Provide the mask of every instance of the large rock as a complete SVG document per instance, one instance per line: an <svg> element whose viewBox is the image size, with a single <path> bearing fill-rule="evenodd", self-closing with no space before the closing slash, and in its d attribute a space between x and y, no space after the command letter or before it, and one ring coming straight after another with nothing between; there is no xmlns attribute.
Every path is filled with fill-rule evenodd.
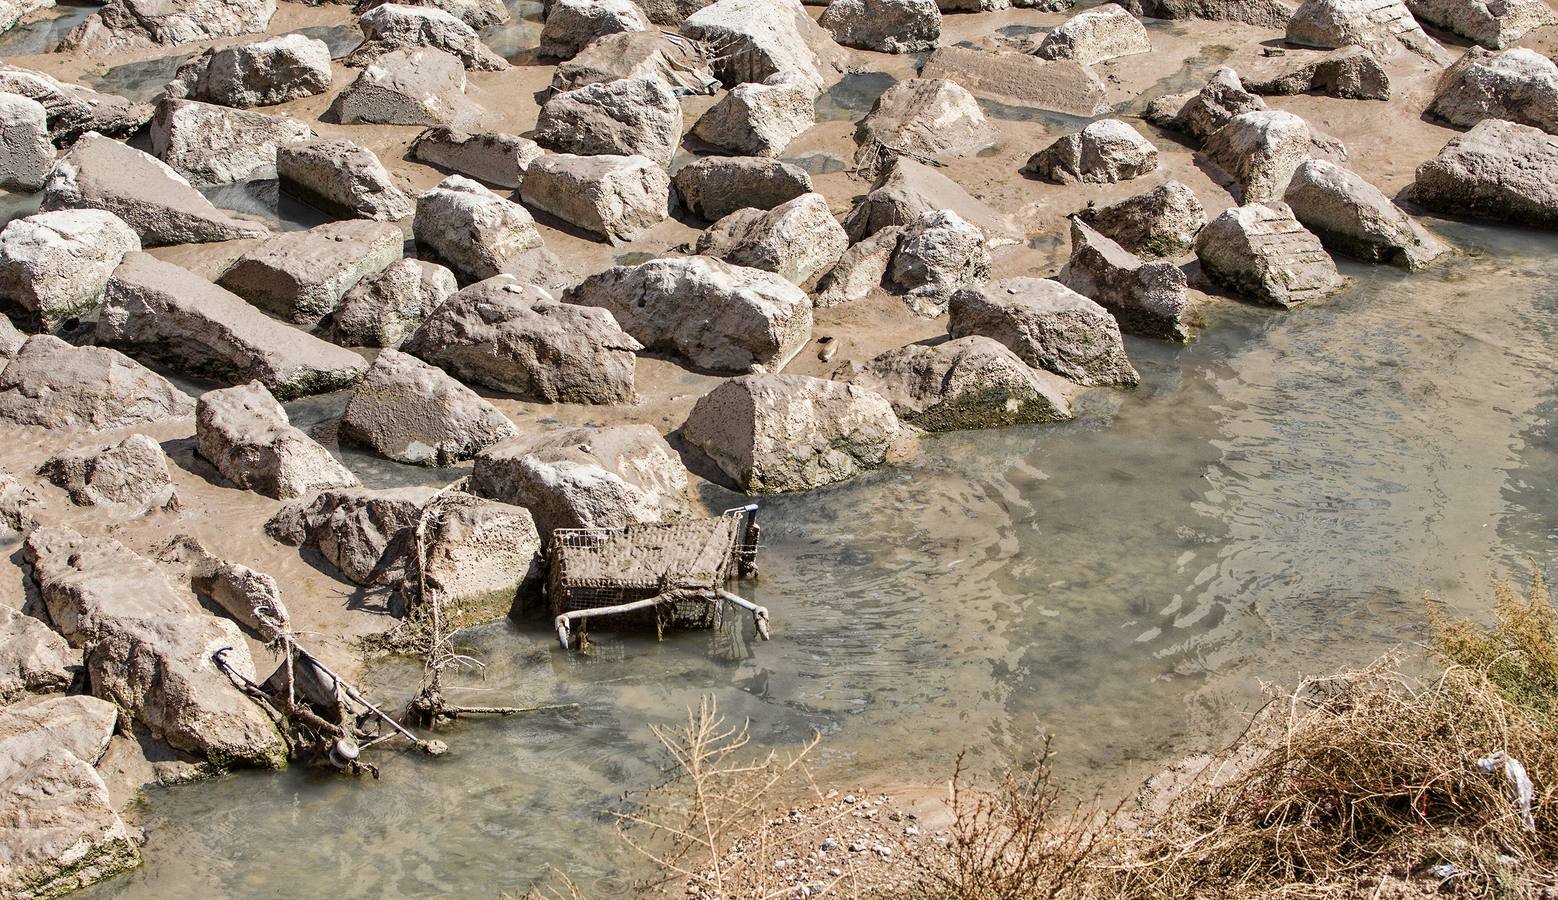
<svg viewBox="0 0 1558 900"><path fill-rule="evenodd" d="M325 41L294 33L236 46L210 49L181 66L166 90L166 96L198 100L238 108L274 105L322 93L329 89L332 79L331 52Z"/></svg>
<svg viewBox="0 0 1558 900"><path fill-rule="evenodd" d="M1550 228L1558 226L1558 181L1552 174L1558 170L1558 138L1522 124L1488 119L1448 143L1435 158L1422 164L1417 171L1412 198L1419 204L1441 212Z"/></svg>
<svg viewBox="0 0 1558 900"><path fill-rule="evenodd" d="M1057 280L1097 302L1113 314L1124 332L1187 342L1191 335L1191 319L1185 273L1172 263L1159 261L1145 262L1073 217L1071 221L1072 256Z"/></svg>
<svg viewBox="0 0 1558 900"><path fill-rule="evenodd" d="M1350 45L1263 81L1250 81L1248 89L1256 94L1282 96L1312 93L1346 99L1389 100L1391 95L1389 75L1378 59L1366 48Z"/></svg>
<svg viewBox="0 0 1558 900"><path fill-rule="evenodd" d="M691 135L711 146L740 156L777 157L797 137L815 124L815 100L819 93L813 84L794 74L778 74L761 83L744 83L735 87L706 111L693 126Z"/></svg>
<svg viewBox="0 0 1558 900"><path fill-rule="evenodd" d="M1109 3L1079 14L1047 33L1034 52L1040 58L1052 60L1066 59L1089 65L1125 56L1151 52L1152 46L1146 30L1141 21L1117 4Z"/></svg>
<svg viewBox="0 0 1558 900"><path fill-rule="evenodd" d="M67 450L50 457L38 470L38 474L65 490L75 505L106 507L127 515L138 515L155 510L176 508L178 504L168 465L168 458L158 443L146 435L134 434L115 444Z"/></svg>
<svg viewBox="0 0 1558 900"><path fill-rule="evenodd" d="M517 438L490 447L477 456L470 481L473 493L530 509L543 539L559 528L614 527L682 518L688 511L688 474L679 456L658 432L646 425L568 428Z"/></svg>
<svg viewBox="0 0 1558 900"><path fill-rule="evenodd" d="M828 29L839 44L866 50L894 53L909 53L935 49L940 43L942 16L935 0L838 0L827 7L819 21L822 26Z"/></svg>
<svg viewBox="0 0 1558 900"><path fill-rule="evenodd" d="M1297 0L1131 0L1127 5L1135 14L1163 19L1199 19L1238 22L1270 29L1283 29L1294 10Z"/></svg>
<svg viewBox="0 0 1558 900"><path fill-rule="evenodd" d="M1545 0L1406 0L1407 6L1417 19L1469 39L1482 46L1494 49L1507 48L1533 29L1558 24L1558 15Z"/></svg>
<svg viewBox="0 0 1558 900"><path fill-rule="evenodd" d="M862 176L873 178L887 168L895 156L907 156L920 161L938 160L967 154L987 146L994 140L994 132L971 93L950 80L915 78L896 82L879 97L869 114L859 124L854 135L858 147L855 157L856 166Z"/></svg>
<svg viewBox="0 0 1558 900"><path fill-rule="evenodd" d="M28 339L0 373L0 418L13 424L53 429L107 430L165 421L190 415L195 407L192 399L166 379L115 350L101 347L74 347L51 335L36 335Z"/></svg>
<svg viewBox="0 0 1558 900"><path fill-rule="evenodd" d="M716 93L720 86L699 43L678 34L650 30L618 32L595 38L568 61L559 65L553 74L552 89L560 91L569 91L591 84L626 79L648 78L660 81L677 95L710 95Z"/></svg>
<svg viewBox="0 0 1558 900"><path fill-rule="evenodd" d="M1519 48L1495 53L1475 46L1441 75L1433 101L1427 109L1428 116L1467 129L1486 119L1501 119L1542 129L1550 134L1558 134L1558 64L1534 50Z"/></svg>
<svg viewBox="0 0 1558 900"><path fill-rule="evenodd" d="M818 281L813 304L818 308L825 308L864 298L885 285L886 277L905 226L894 225L885 227L849 247L832 269Z"/></svg>
<svg viewBox="0 0 1558 900"><path fill-rule="evenodd" d="M7 781L30 762L53 752L63 752L88 763L95 763L105 754L117 723L118 711L113 704L91 696L52 696L35 702L0 708L0 782Z"/></svg>
<svg viewBox="0 0 1558 900"><path fill-rule="evenodd" d="M403 234L396 224L359 220L324 223L306 231L289 232L269 239L236 259L219 276L216 283L280 319L302 326L316 327L336 310L347 292L365 277L381 272L402 256Z"/></svg>
<svg viewBox="0 0 1558 900"><path fill-rule="evenodd" d="M544 291L509 276L497 276L462 290L433 312L402 349L449 372L461 380L537 401L605 404L634 402L635 353L643 346L620 328L609 311L558 302Z"/></svg>
<svg viewBox="0 0 1558 900"><path fill-rule="evenodd" d="M438 491L430 487L405 487L383 490L352 488L323 490L311 498L287 504L266 523L266 532L275 539L290 545L313 548L345 579L362 586L398 585L414 566L415 530L424 508Z"/></svg>
<svg viewBox="0 0 1558 900"><path fill-rule="evenodd" d="M1243 203L1257 203L1281 198L1294 171L1311 155L1311 132L1306 122L1298 116L1282 111L1261 111L1240 114L1209 137L1204 148L1207 156L1240 186L1239 196Z"/></svg>
<svg viewBox="0 0 1558 900"><path fill-rule="evenodd" d="M341 438L367 447L388 458L403 463L444 467L471 457L487 446L517 436L517 428L497 408L443 371L409 355L388 348L382 352L349 399L340 423Z"/></svg>
<svg viewBox="0 0 1558 900"><path fill-rule="evenodd" d="M4 362L14 357L26 341L27 335L17 329L5 315L0 314L0 369L4 369Z"/></svg>
<svg viewBox="0 0 1558 900"><path fill-rule="evenodd" d="M482 110L464 96L467 84L465 69L458 57L435 48L413 48L390 51L368 63L353 81L336 96L332 108L342 124L410 125L472 127L482 117Z"/></svg>
<svg viewBox="0 0 1558 900"><path fill-rule="evenodd" d="M1213 219L1198 235L1195 248L1203 271L1208 277L1239 295L1286 308L1334 293L1346 284L1318 238L1300 225L1284 202L1233 207Z"/></svg>
<svg viewBox="0 0 1558 900"><path fill-rule="evenodd" d="M746 82L761 82L778 73L792 73L819 93L838 80L845 56L827 31L812 19L798 0L718 0L687 17L679 26L680 33L720 50L713 64L714 74L729 89Z"/></svg>
<svg viewBox="0 0 1558 900"><path fill-rule="evenodd" d="M427 527L423 575L429 594L438 599L448 629L460 628L503 617L516 609L520 597L541 584L543 577L541 539L533 512L523 507L459 494L442 500ZM414 593L413 572L407 572L408 593Z"/></svg>
<svg viewBox="0 0 1558 900"><path fill-rule="evenodd" d="M674 28L680 25L688 16L710 4L711 0L643 0L640 4L653 24Z"/></svg>
<svg viewBox="0 0 1558 900"><path fill-rule="evenodd" d="M183 269L141 252L128 254L109 280L97 328L97 341L124 349L178 371L232 384L258 380L282 400L335 390L355 382L368 367L360 356L270 318L239 297Z"/></svg>
<svg viewBox="0 0 1558 900"><path fill-rule="evenodd" d="M105 136L91 133L84 135L56 165L45 186L41 209L47 211L76 208L101 209L112 212L137 232L144 246L222 241L267 235L270 231L261 223L239 219L217 208L176 171L156 158Z"/></svg>
<svg viewBox="0 0 1558 900"><path fill-rule="evenodd" d="M47 694L66 691L72 679L72 669L81 666L81 653L72 649L65 640L44 622L0 603L0 706L16 702L29 693Z"/></svg>
<svg viewBox="0 0 1558 900"><path fill-rule="evenodd" d="M452 14L435 7L392 4L375 7L358 18L358 25L365 39L345 60L348 65L366 65L393 51L430 48L442 51L459 59L465 68L494 71L508 69L508 63L484 44L473 28Z"/></svg>
<svg viewBox="0 0 1558 900"><path fill-rule="evenodd" d="M930 55L920 70L920 77L952 80L977 95L1011 105L1030 107L1086 118L1109 114L1112 110L1104 83L1092 69L1073 60L1044 60L1013 49L989 49L954 45L940 48Z"/></svg>
<svg viewBox="0 0 1558 900"><path fill-rule="evenodd" d="M528 210L518 204L501 197L471 180L460 176L451 176L417 199L413 231L418 246L449 267L466 282L480 281L501 274L521 274L519 269L533 253L542 247L542 239Z"/></svg>
<svg viewBox="0 0 1558 900"><path fill-rule="evenodd" d="M609 310L624 329L651 351L669 352L697 367L714 371L743 373L757 366L772 371L780 370L809 342L812 324L811 302L804 292L778 275L705 257L655 259L636 266L616 266L587 279L565 297L569 302Z"/></svg>
<svg viewBox="0 0 1558 900"><path fill-rule="evenodd" d="M260 381L206 392L198 400L196 418L196 450L235 486L278 499L292 499L326 488L357 486L358 480L328 450L291 424L284 409Z"/></svg>
<svg viewBox="0 0 1558 900"><path fill-rule="evenodd" d="M1421 269L1450 249L1400 209L1381 191L1351 171L1324 160L1308 160L1296 170L1283 198L1297 219L1329 248L1368 261L1385 262L1412 270Z"/></svg>
<svg viewBox="0 0 1558 900"><path fill-rule="evenodd" d="M86 648L86 667L93 695L114 703L175 748L202 755L216 765L284 766L287 747L262 709L239 691L213 661L213 653L226 647L225 663L252 681L256 676L247 646L235 624L203 614L173 590L155 565L113 540L86 538L66 527L44 527L30 533L23 550L52 622L73 646Z"/></svg>
<svg viewBox="0 0 1558 900"><path fill-rule="evenodd" d="M458 290L457 280L451 271L439 264L410 259L400 259L378 274L366 277L348 292L332 318L330 336L334 342L347 346L398 348L420 325L429 314Z"/></svg>
<svg viewBox="0 0 1558 900"><path fill-rule="evenodd" d="M188 538L195 557L191 560L190 575L191 587L199 596L209 598L234 621L267 642L273 640L290 626L290 616L282 600L279 586L273 577L236 562L222 559L207 552L192 539Z"/></svg>
<svg viewBox="0 0 1558 900"><path fill-rule="evenodd" d="M1292 44L1330 49L1353 45L1362 46L1383 57L1405 49L1436 62L1447 62L1448 55L1442 46L1423 31L1403 0L1305 0L1287 23L1286 40Z"/></svg>
<svg viewBox="0 0 1558 900"><path fill-rule="evenodd" d="M46 74L0 62L0 91L17 94L35 100L45 107L50 132L56 145L67 146L85 133L93 131L112 137L128 137L139 129L151 118L153 111L149 104L133 102L121 96L93 91L80 85L63 83Z"/></svg>
<svg viewBox="0 0 1558 900"><path fill-rule="evenodd" d="M15 477L0 469L0 537L12 539L31 530L37 523L35 514L41 505L36 494L22 485Z"/></svg>
<svg viewBox="0 0 1558 900"><path fill-rule="evenodd" d="M676 97L664 83L654 79L628 79L611 82L591 84L576 90L555 94L541 108L533 135L538 144L554 151L581 155L644 156L664 166L668 165L681 139L682 129L682 111Z"/></svg>
<svg viewBox="0 0 1558 900"><path fill-rule="evenodd" d="M498 187L518 188L530 163L544 153L533 140L506 133L492 132L471 134L444 126L435 126L421 133L412 144L409 155L413 158Z"/></svg>
<svg viewBox="0 0 1558 900"><path fill-rule="evenodd" d="M46 108L37 101L18 94L0 93L0 188L28 192L39 190L44 184L55 163L55 152L48 126Z"/></svg>
<svg viewBox="0 0 1558 900"><path fill-rule="evenodd" d="M1179 258L1190 251L1196 234L1206 223L1205 209L1193 191L1180 181L1169 181L1150 190L1104 207L1091 206L1078 214L1079 218L1132 253L1149 258Z"/></svg>
<svg viewBox="0 0 1558 900"><path fill-rule="evenodd" d="M697 253L722 259L733 264L773 272L798 285L806 285L837 262L849 243L848 236L831 213L826 198L818 193L808 193L766 211L752 208L738 210L721 219L701 234L696 245Z"/></svg>
<svg viewBox="0 0 1558 900"><path fill-rule="evenodd" d="M920 315L934 316L942 313L952 293L962 288L980 285L988 280L991 260L984 248L984 235L980 230L950 210L933 210L925 213L904 227L887 272L890 283L908 294L911 307Z"/></svg>
<svg viewBox="0 0 1558 900"><path fill-rule="evenodd" d="M63 749L53 749L25 760L8 776L0 779L0 845L6 848L0 868L0 894L9 897L58 897L107 879L140 865L139 839L116 813L108 788L92 764Z"/></svg>
<svg viewBox="0 0 1558 900"><path fill-rule="evenodd" d="M0 5L0 34L12 29L24 18L38 11L55 7L55 0L5 0Z"/></svg>
<svg viewBox="0 0 1558 900"><path fill-rule="evenodd" d="M712 156L697 159L678 170L672 180L683 207L692 214L708 221L717 221L740 209L768 210L813 191L812 179L804 170L792 164L758 157L726 157Z"/></svg>
<svg viewBox="0 0 1558 900"><path fill-rule="evenodd" d="M761 494L808 490L843 481L885 464L902 428L889 402L876 392L854 385L804 376L765 374L742 376L723 383L697 401L681 431L687 443L701 450L746 493Z"/></svg>
<svg viewBox="0 0 1558 900"><path fill-rule="evenodd" d="M181 0L175 3L164 0L109 0L98 13L85 19L65 36L59 49L95 55L102 55L157 46L178 46L226 37L263 32L278 8L276 0Z"/></svg>
<svg viewBox="0 0 1558 900"><path fill-rule="evenodd" d="M550 5L543 28L537 53L543 57L560 60L571 59L595 38L618 33L651 31L653 26L644 11L631 0L555 0Z"/></svg>
<svg viewBox="0 0 1558 900"><path fill-rule="evenodd" d="M1015 237L1016 231L1010 222L935 168L908 158L898 158L891 169L874 181L870 192L860 199L841 222L852 241L858 242L886 227L911 224L927 212L945 209L952 211L981 230L988 239Z"/></svg>
<svg viewBox="0 0 1558 900"><path fill-rule="evenodd" d="M1135 385L1141 380L1126 354L1119 325L1110 313L1092 300L1051 279L1015 277L980 288L960 290L952 296L949 306L949 333L956 338L977 335L997 341L1015 353L1026 365L1047 370L1081 385Z"/></svg>
<svg viewBox="0 0 1558 900"><path fill-rule="evenodd" d="M347 140L336 139L315 141L277 148L277 174L283 190L300 195L305 199L320 205L330 212L345 216L390 221L404 219L413 213L413 205L409 197L394 185L387 171L372 152Z"/></svg>
<svg viewBox="0 0 1558 900"><path fill-rule="evenodd" d="M1055 183L1111 183L1133 179L1156 170L1158 166L1158 151L1149 141L1128 124L1116 119L1106 119L1089 124L1081 131L1061 137L1048 147L1032 156L1022 170Z"/></svg>
<svg viewBox="0 0 1558 900"><path fill-rule="evenodd" d="M153 153L194 185L205 186L270 178L275 176L277 147L311 140L316 136L309 126L289 116L264 114L189 100L165 98L159 104L150 132Z"/></svg>
<svg viewBox="0 0 1558 900"><path fill-rule="evenodd" d="M1237 71L1224 65L1218 69L1204 87L1187 95L1163 97L1151 103L1145 113L1145 118L1154 124L1188 134L1197 141L1203 141L1241 114L1266 110L1267 106L1263 99L1246 89Z"/></svg>
<svg viewBox="0 0 1558 900"><path fill-rule="evenodd" d="M479 31L494 26L509 23L511 16L503 0L400 0L401 5L437 8L454 15L470 27ZM389 0L359 0L353 7L354 12L361 14L391 1Z"/></svg>
<svg viewBox="0 0 1558 900"><path fill-rule="evenodd" d="M534 160L521 187L521 198L525 204L612 243L629 240L668 217L670 180L664 168L646 157L630 156L551 154Z"/></svg>
<svg viewBox="0 0 1558 900"><path fill-rule="evenodd" d="M100 304L108 278L125 254L142 249L137 234L114 214L99 209L48 211L12 221L0 233L0 307L33 328L51 331L95 311Z"/></svg>
<svg viewBox="0 0 1558 900"><path fill-rule="evenodd" d="M1003 345L987 337L969 336L930 346L913 344L883 353L864 365L852 364L834 377L872 391L887 399L900 420L931 432L977 429L1062 420L1072 418L1066 381L1029 366Z"/></svg>

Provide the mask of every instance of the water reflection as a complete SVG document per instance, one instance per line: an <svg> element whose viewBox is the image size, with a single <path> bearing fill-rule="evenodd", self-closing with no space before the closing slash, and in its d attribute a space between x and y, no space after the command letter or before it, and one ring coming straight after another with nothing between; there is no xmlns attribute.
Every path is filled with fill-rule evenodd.
<svg viewBox="0 0 1558 900"><path fill-rule="evenodd" d="M0 56L30 55L53 52L68 32L101 8L99 4L60 2L55 8L56 15L18 25L0 37Z"/></svg>
<svg viewBox="0 0 1558 900"><path fill-rule="evenodd" d="M97 90L122 96L134 101L144 102L152 100L159 96L176 74L179 67L195 55L192 51L126 63L106 69L100 74L83 76L82 82Z"/></svg>
<svg viewBox="0 0 1558 900"><path fill-rule="evenodd" d="M201 188L203 194L215 205L221 208L258 217L274 228L285 231L304 230L334 220L331 216L280 190L278 180L271 178Z"/></svg>

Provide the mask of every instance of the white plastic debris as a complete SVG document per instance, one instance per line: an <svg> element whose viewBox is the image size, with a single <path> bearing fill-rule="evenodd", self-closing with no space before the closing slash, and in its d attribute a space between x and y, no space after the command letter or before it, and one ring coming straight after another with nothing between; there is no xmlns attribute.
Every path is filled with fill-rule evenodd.
<svg viewBox="0 0 1558 900"><path fill-rule="evenodd" d="M1475 764L1480 771L1490 773L1501 767L1504 775L1514 793L1525 830L1535 833L1536 829L1533 815L1531 810L1534 799L1534 786L1523 763L1501 750L1479 760Z"/></svg>

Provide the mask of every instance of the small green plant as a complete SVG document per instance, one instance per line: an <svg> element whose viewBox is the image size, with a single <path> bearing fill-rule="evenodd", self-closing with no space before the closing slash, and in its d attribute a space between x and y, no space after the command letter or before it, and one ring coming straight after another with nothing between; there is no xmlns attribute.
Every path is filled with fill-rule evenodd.
<svg viewBox="0 0 1558 900"><path fill-rule="evenodd" d="M1544 579L1534 566L1529 593L1524 596L1514 583L1498 580L1494 582L1494 623L1487 627L1468 620L1448 620L1432 602L1428 608L1435 652L1448 664L1462 666L1483 673L1511 703L1524 709L1549 727L1558 724L1558 645L1558 609L1552 605Z"/></svg>

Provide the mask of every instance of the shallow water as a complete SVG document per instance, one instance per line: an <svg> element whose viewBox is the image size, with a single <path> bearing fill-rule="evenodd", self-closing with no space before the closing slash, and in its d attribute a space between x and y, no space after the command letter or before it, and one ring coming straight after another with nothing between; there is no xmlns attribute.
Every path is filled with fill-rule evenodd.
<svg viewBox="0 0 1558 900"><path fill-rule="evenodd" d="M1107 787L1226 736L1258 698L1258 683L1355 664L1422 637L1423 592L1481 612L1489 575L1521 575L1530 560L1558 575L1558 383L1558 236L1437 223L1470 254L1421 275L1343 263L1356 285L1343 295L1290 313L1226 302L1209 311L1207 331L1189 349L1133 339L1129 348L1145 379L1140 390L1085 393L1075 423L932 438L914 463L808 495L764 499L764 580L742 590L774 611L775 641L753 645L745 632L602 639L591 657L555 651L543 622L499 623L466 636L470 649L489 664L485 681L456 696L477 703L580 703L578 712L463 724L443 736L454 749L441 761L382 754L383 780L356 782L304 772L243 773L191 788L152 790L145 809L150 840L143 869L88 892L93 897L494 895L519 892L557 865L594 897L625 894L603 808L656 776L651 724L672 722L707 693L731 716L750 718L758 745L790 746L821 730L820 775L837 784L938 781L962 748L984 768L1025 762L1042 733L1056 733L1062 778L1076 790ZM373 671L381 694L398 701L415 686L415 668L392 662ZM330 399L289 407L304 428L330 417ZM365 479L382 484L410 473L364 469ZM711 507L738 500L711 492Z"/></svg>
<svg viewBox="0 0 1558 900"><path fill-rule="evenodd" d="M53 52L68 32L90 16L96 14L101 7L96 4L60 2L54 9L55 15L22 24L0 36L0 56L26 55Z"/></svg>
<svg viewBox="0 0 1558 900"><path fill-rule="evenodd" d="M179 67L194 56L194 52L185 52L126 63L108 68L100 74L83 76L82 82L96 90L119 95L138 102L148 102L158 97L177 73Z"/></svg>

